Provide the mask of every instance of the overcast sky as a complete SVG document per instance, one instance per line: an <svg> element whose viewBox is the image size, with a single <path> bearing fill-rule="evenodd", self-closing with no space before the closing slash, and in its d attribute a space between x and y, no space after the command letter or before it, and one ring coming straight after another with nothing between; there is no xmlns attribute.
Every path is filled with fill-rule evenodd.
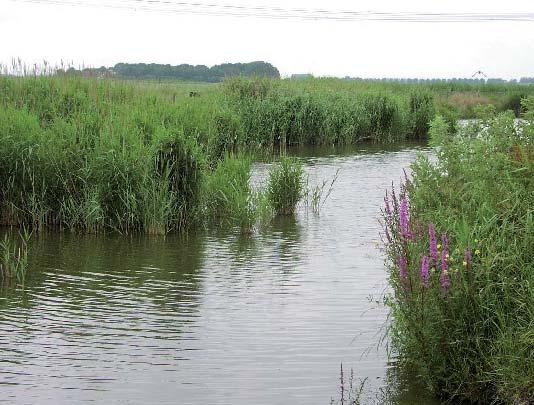
<svg viewBox="0 0 534 405"><path fill-rule="evenodd" d="M282 20L250 17L210 16L159 10L157 4L149 11L133 8L132 4L141 0L62 0L58 2L75 1L81 5L52 4L53 0L33 0L39 3L30 3L25 0L0 0L0 62L7 63L15 56L31 63L45 59L50 62L71 61L77 66L111 66L118 62L149 62L175 64L187 63L211 65L226 62L241 62L264 60L273 63L283 75L308 72L320 76L399 77L468 77L480 69L491 77L518 78L522 76L534 76L534 22L497 22L428 23L365 21L342 21L286 19ZM195 0L199 3L230 5L360 11L410 12L497 13L534 12L534 0L495 1L491 0L363 0L285 0ZM96 6L94 4L124 4L119 8Z"/></svg>

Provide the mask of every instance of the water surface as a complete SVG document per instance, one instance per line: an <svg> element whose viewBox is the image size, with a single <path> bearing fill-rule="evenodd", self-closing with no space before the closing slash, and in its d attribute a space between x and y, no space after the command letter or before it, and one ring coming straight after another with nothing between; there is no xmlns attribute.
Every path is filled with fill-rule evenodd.
<svg viewBox="0 0 534 405"><path fill-rule="evenodd" d="M379 246L379 210L385 189L403 177L403 172L421 148L412 146L388 150L376 147L357 150L302 150L297 153L304 160L311 184L332 179L339 169L336 183L319 216L302 206L295 218L278 219L250 237L233 232L203 232L183 237L81 236L73 234L45 234L33 241L29 276L25 289L4 288L0 293L0 402L26 404L126 403L131 404L328 404L338 393L340 363L346 371L353 367L356 379L367 378L366 393L368 403L431 404L422 393L399 376L393 363L389 363L384 347L377 347L386 323L387 309L380 303L388 282ZM262 182L269 166L261 163L255 167L255 183Z"/></svg>

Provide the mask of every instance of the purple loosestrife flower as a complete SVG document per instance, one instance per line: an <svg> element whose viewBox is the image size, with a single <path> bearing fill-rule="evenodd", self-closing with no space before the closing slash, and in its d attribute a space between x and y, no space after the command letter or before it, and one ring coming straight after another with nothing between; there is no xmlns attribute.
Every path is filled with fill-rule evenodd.
<svg viewBox="0 0 534 405"><path fill-rule="evenodd" d="M392 181L392 201L394 206L397 207L397 198L395 190L394 184Z"/></svg>
<svg viewBox="0 0 534 405"><path fill-rule="evenodd" d="M432 258L434 266L438 265L437 264L438 257L437 248L435 229L434 225L431 223L429 223L429 229L430 253L430 257Z"/></svg>
<svg viewBox="0 0 534 405"><path fill-rule="evenodd" d="M447 236L445 232L443 232L441 236L442 243L442 247L443 251L448 250L448 240Z"/></svg>
<svg viewBox="0 0 534 405"><path fill-rule="evenodd" d="M409 239L410 235L408 224L408 203L407 198L403 195L400 202L400 206L399 221L401 234L404 239Z"/></svg>
<svg viewBox="0 0 534 405"><path fill-rule="evenodd" d="M425 255L423 255L421 263L421 276L422 284L424 288L428 288L429 274L429 258Z"/></svg>
<svg viewBox="0 0 534 405"><path fill-rule="evenodd" d="M400 256L398 260L399 260L399 269L400 277L403 282L403 284L406 279L407 275L407 262L406 257L402 256Z"/></svg>

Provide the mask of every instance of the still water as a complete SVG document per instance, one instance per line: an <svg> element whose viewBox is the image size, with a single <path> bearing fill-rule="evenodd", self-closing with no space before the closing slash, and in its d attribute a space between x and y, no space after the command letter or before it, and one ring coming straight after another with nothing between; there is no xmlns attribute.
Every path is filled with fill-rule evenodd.
<svg viewBox="0 0 534 405"><path fill-rule="evenodd" d="M0 298L0 402L23 404L73 404L90 402L109 404L329 404L331 399L339 399L339 369L342 362L346 373L352 368L356 379L366 379L364 403L432 404L396 370L394 362L388 362L385 345L377 346L386 326L387 310L381 302L388 285L379 244L379 211L385 189L403 177L403 171L423 148L412 145L389 150L371 149L330 152L322 150L300 151L311 183L331 180L339 169L338 178L319 215L302 207L294 218L282 218L246 237L234 232L204 232L182 237L81 236L72 234L49 234L34 239L31 252L29 278L24 289L2 288ZM254 174L256 184L264 179L269 165L258 164Z"/></svg>

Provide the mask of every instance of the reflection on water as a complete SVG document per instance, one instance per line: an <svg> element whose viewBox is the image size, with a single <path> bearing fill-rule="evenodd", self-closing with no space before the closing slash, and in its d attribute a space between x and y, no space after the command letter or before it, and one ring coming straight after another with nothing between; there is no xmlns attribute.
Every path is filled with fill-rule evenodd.
<svg viewBox="0 0 534 405"><path fill-rule="evenodd" d="M249 237L224 231L165 237L82 236L71 234L40 235L32 245L29 279L24 290L4 289L0 291L0 402L40 404L95 402L99 403L240 404L326 404L337 394L339 365L353 369L357 378L368 378L367 388L370 398L379 403L425 403L418 390L395 375L397 369L388 362L384 347L376 348L388 313L379 301L386 288L386 274L377 244L379 228L377 220L384 190L402 177L402 170L416 157L416 147L388 150L376 149L361 151L302 150L294 152L304 159L311 183L332 178L339 168L339 177L319 216L302 209L295 218L279 218ZM256 182L264 181L269 165L258 164L254 175Z"/></svg>

